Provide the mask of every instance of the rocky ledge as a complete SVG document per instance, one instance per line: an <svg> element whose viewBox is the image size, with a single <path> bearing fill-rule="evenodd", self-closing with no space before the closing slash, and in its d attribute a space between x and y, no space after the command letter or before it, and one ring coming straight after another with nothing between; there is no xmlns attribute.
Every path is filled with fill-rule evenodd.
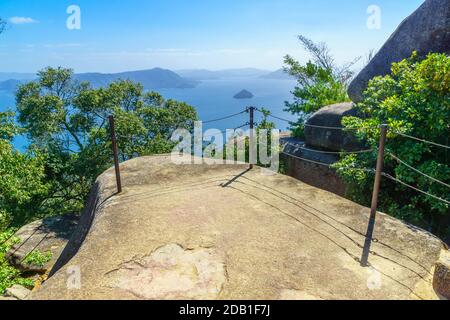
<svg viewBox="0 0 450 320"><path fill-rule="evenodd" d="M380 213L377 220L369 261L371 267L361 267L359 261L362 251L369 214L369 209L281 174L265 175L257 168L249 171L247 165L174 165L167 156L137 158L121 164L124 192L116 195L114 170L110 169L98 178L78 227L55 267L50 278L37 290L30 295L29 299L434 299L439 298L432 289L433 269L444 247L440 240L427 232Z"/></svg>

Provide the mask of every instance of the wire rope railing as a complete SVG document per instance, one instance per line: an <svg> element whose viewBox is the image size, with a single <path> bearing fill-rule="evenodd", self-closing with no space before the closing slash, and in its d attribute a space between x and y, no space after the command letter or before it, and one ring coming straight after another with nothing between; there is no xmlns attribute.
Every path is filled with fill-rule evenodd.
<svg viewBox="0 0 450 320"><path fill-rule="evenodd" d="M434 199L445 203L449 205L450 205L450 201L444 199L429 193L411 185L406 183L405 182L386 173L382 172L381 174L385 177L391 180L418 192L419 192L427 196L434 198Z"/></svg>
<svg viewBox="0 0 450 320"><path fill-rule="evenodd" d="M247 112L247 108L246 110L241 111L237 113L232 114L218 118L209 120L202 121L203 124L216 122L232 118L245 113Z"/></svg>
<svg viewBox="0 0 450 320"><path fill-rule="evenodd" d="M372 148L350 151L343 150L339 151L335 151L321 150L309 148L303 145L293 144L289 142L282 144L283 149L280 154L306 162L332 169L336 171L345 170L350 170L370 173L374 175L374 185L372 191L372 201L370 210L370 214L362 256L360 262L362 266L368 266L368 258L370 253L370 249L378 206L378 198L380 193L381 181L383 177L410 189L421 193L433 199L444 203L450 206L450 201L412 185L384 171L384 161L385 155L391 158L395 161L418 174L431 181L450 188L449 184L421 171L397 156L385 148L387 140L387 133L389 129L387 125L380 125L380 140L377 148ZM376 168L362 168L350 166L335 166L334 163L328 163L290 152L286 147L291 147L297 150L327 155L357 155L378 153L376 163ZM234 136L229 138L236 137L236 130L246 127L250 127L250 133L247 137L251 140L255 138L253 130L257 124L254 120L254 112L257 111L265 117L268 117L292 124L296 122L274 114L270 111L266 111L255 107L248 107L239 112L204 121L202 123L211 123L233 118L245 113L249 113L250 117L250 121L243 124L232 129L217 131L212 134L206 135L202 135L202 139L205 139L216 136L218 133L226 135L233 131ZM341 126L326 126L306 123L302 126L313 128L328 130L338 130L345 131L358 130L361 128L348 128ZM392 132L409 139L447 149L450 149L449 146L419 138L392 130ZM115 142L114 123L110 118L110 128L113 150L118 148ZM116 172L120 175L118 161L115 160ZM249 160L251 169L253 163L250 156ZM118 189L119 185L120 180L118 180ZM117 150L113 153L117 154Z"/></svg>
<svg viewBox="0 0 450 320"><path fill-rule="evenodd" d="M445 145L427 140L423 139L417 137L402 133L398 131L392 131L396 134L404 137L407 138L424 143L447 149L450 149L450 146Z"/></svg>
<svg viewBox="0 0 450 320"><path fill-rule="evenodd" d="M396 161L401 164L412 170L417 173L427 178L432 181L440 184L448 188L450 188L450 185L431 176L415 168L388 151L387 154L389 156Z"/></svg>

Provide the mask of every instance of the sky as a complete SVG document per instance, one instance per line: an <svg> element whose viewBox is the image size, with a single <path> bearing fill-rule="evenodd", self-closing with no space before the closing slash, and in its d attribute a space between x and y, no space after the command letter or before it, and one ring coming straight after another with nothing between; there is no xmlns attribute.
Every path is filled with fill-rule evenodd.
<svg viewBox="0 0 450 320"><path fill-rule="evenodd" d="M115 72L147 69L159 67L175 70L182 69L219 69L251 67L274 71L282 66L284 55L289 54L304 62L309 58L298 43L297 35L302 34L317 42L326 42L339 63L350 61L359 56L366 57L370 50L378 50L401 22L406 17L422 4L423 0L257 0L104 0L0 0L0 18L8 22L7 30L0 36L0 72L35 72L47 66L61 66L73 69L77 72Z"/></svg>

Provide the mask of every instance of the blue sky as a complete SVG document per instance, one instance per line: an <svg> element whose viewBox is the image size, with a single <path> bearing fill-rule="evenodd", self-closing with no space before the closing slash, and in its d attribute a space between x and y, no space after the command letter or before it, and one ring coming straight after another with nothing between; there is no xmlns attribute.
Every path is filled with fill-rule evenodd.
<svg viewBox="0 0 450 320"><path fill-rule="evenodd" d="M0 17L9 21L8 30L0 36L0 72L34 72L46 66L61 66L73 68L77 72L113 72L161 67L172 69L199 68L215 69L251 67L273 70L282 66L283 55L290 53L303 62L307 57L298 44L296 35L303 34L317 41L326 41L339 62L349 61L358 56L364 56L372 49L378 49L401 22L406 17L422 4L424 0L317 0L313 1L297 0L161 0L157 1L147 0L0 0ZM70 5L78 5L81 11L81 30L70 30L65 26L69 15L65 12ZM367 27L369 5L377 5L381 10L381 29L371 29Z"/></svg>

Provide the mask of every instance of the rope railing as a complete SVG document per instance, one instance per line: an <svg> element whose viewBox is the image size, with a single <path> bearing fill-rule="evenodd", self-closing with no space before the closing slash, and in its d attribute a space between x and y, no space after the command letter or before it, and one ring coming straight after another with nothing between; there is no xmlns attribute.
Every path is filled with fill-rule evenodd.
<svg viewBox="0 0 450 320"><path fill-rule="evenodd" d="M249 124L248 122L244 124L239 126L232 129L221 130L220 132L222 135L226 135L227 134L229 130L235 131L235 130L243 128L250 125ZM207 138L215 136L215 134L210 134L212 135L203 135L203 138Z"/></svg>
<svg viewBox="0 0 450 320"><path fill-rule="evenodd" d="M297 156L287 152L283 151L282 150L281 154L284 154L293 158L295 158L303 161L308 162L319 165L324 166L329 168L333 168L332 166L334 164L329 164L322 162L305 158ZM335 170L345 170L343 169L351 170L368 172L373 173L375 172L375 169L366 168L362 168L348 167L349 166L345 167L334 168Z"/></svg>
<svg viewBox="0 0 450 320"><path fill-rule="evenodd" d="M384 172L380 173L385 177L395 182L397 182L409 188L426 195L435 199L443 202L449 205L450 205L450 201L448 201L444 199L429 193L418 188L408 184L403 181L388 174Z"/></svg>
<svg viewBox="0 0 450 320"><path fill-rule="evenodd" d="M398 131L393 131L394 133L404 137L407 138L418 141L424 143L447 149L450 149L450 146L445 145L437 143L423 139L419 138L409 135L402 133Z"/></svg>
<svg viewBox="0 0 450 320"><path fill-rule="evenodd" d="M290 143L286 143L285 146L291 146L297 149L299 149L315 153L327 154L340 155L360 154L367 153L371 153L375 151L374 149L368 149L353 151L326 151L314 149L312 149L304 147Z"/></svg>
<svg viewBox="0 0 450 320"><path fill-rule="evenodd" d="M303 126L308 127L321 129L332 130L357 130L356 128L338 127L332 126L328 126L316 125L304 123ZM274 115L271 113L270 112L267 116L278 120L286 122L290 124L294 123L296 121L291 120L278 116ZM262 114L264 114L264 112L258 108L254 109Z"/></svg>
<svg viewBox="0 0 450 320"><path fill-rule="evenodd" d="M240 112L232 114L218 118L204 121L201 122L205 124L208 123L216 122L224 120L229 119L242 114L247 112L247 109Z"/></svg>
<svg viewBox="0 0 450 320"><path fill-rule="evenodd" d="M410 165L393 154L392 153L388 151L387 154L393 159L399 163L403 165L417 173L431 180L444 186L448 188L450 188L450 185L431 176L426 174L415 168Z"/></svg>
<svg viewBox="0 0 450 320"><path fill-rule="evenodd" d="M366 238L360 262L362 266L369 266L368 260L373 233L375 225L375 220L378 207L378 199L380 191L382 177L386 178L425 195L429 197L449 205L450 201L420 189L401 180L383 171L384 163L385 153L400 164L434 182L450 188L450 185L431 176L422 172L398 157L385 148L387 138L388 126L384 124L380 126L380 140L377 148L373 149L365 149L353 151L328 151L311 149L302 145L298 145L287 142L283 147L291 146L297 149L320 154L346 155L357 154L368 154L378 152L376 164L376 169L370 168L361 168L349 166L337 167L332 164L299 156L283 150L281 154L303 161L326 167L335 171L344 170L352 170L374 174L374 184L372 192L372 201L369 220L366 234ZM235 130L248 126L253 129L256 124L254 120L254 111L261 113L266 117L270 117L293 125L294 121L275 115L254 107L247 107L246 109L236 113L214 119L203 121L203 123L210 123L229 119L245 113L249 113L250 121L232 129ZM358 128L348 128L341 126L324 126L305 123L305 127L317 128L329 130L358 130ZM443 148L450 149L450 147L437 143L404 134L399 132L393 131L393 132L402 136ZM117 154L117 146L115 142L114 123L110 118L110 130L114 153ZM115 160L116 172L118 176L118 190L121 190L120 181L120 174L117 157L115 154ZM255 139L252 131L250 131L250 140ZM250 160L250 169L252 169L254 160ZM222 130L221 133L226 135L228 130ZM215 135L207 135L202 138L207 138ZM250 154L249 159L253 159Z"/></svg>

